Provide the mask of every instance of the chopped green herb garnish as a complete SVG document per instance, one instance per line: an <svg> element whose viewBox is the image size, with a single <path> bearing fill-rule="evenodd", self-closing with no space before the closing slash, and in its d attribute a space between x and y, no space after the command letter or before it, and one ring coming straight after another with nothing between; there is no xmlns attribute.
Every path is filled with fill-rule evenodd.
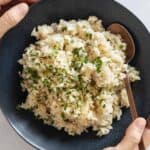
<svg viewBox="0 0 150 150"><path fill-rule="evenodd" d="M37 83L37 80L40 78L36 69L28 67L27 69L26 67L26 70L30 75L29 79L33 81L35 83Z"/></svg>
<svg viewBox="0 0 150 150"><path fill-rule="evenodd" d="M96 99L98 100L101 107L104 108L106 107L105 100L106 99Z"/></svg>
<svg viewBox="0 0 150 150"><path fill-rule="evenodd" d="M31 58L32 61L36 60L34 59L36 58Z"/></svg>
<svg viewBox="0 0 150 150"><path fill-rule="evenodd" d="M84 63L87 63L88 62L88 58L87 55L84 59Z"/></svg>
<svg viewBox="0 0 150 150"><path fill-rule="evenodd" d="M62 111L61 116L64 121L66 118L65 119L65 115Z"/></svg>
<svg viewBox="0 0 150 150"><path fill-rule="evenodd" d="M59 44L56 43L53 47L53 50L56 52L58 52L59 48Z"/></svg>
<svg viewBox="0 0 150 150"><path fill-rule="evenodd" d="M106 104L103 104L102 107L105 108L106 106Z"/></svg>
<svg viewBox="0 0 150 150"><path fill-rule="evenodd" d="M54 120L52 118L51 123L52 126L54 124Z"/></svg>
<svg viewBox="0 0 150 150"><path fill-rule="evenodd" d="M119 49L123 49L124 46L123 45L119 45Z"/></svg>
<svg viewBox="0 0 150 150"><path fill-rule="evenodd" d="M43 85L46 87L50 88L50 82L46 77L43 81Z"/></svg>
<svg viewBox="0 0 150 150"><path fill-rule="evenodd" d="M62 27L62 31L66 31L67 29L67 27Z"/></svg>
<svg viewBox="0 0 150 150"><path fill-rule="evenodd" d="M95 63L96 67L97 72L101 72L100 71L102 64L102 60L98 57L94 60L94 65Z"/></svg>
<svg viewBox="0 0 150 150"><path fill-rule="evenodd" d="M46 67L51 73L53 71L53 67L50 63L50 65L47 65Z"/></svg>
<svg viewBox="0 0 150 150"><path fill-rule="evenodd" d="M92 38L92 34L90 33L86 33L86 37L91 40Z"/></svg>
<svg viewBox="0 0 150 150"><path fill-rule="evenodd" d="M68 109L67 108L67 103L65 103L64 106L64 110Z"/></svg>
<svg viewBox="0 0 150 150"><path fill-rule="evenodd" d="M40 63L35 63L36 66L40 66Z"/></svg>
<svg viewBox="0 0 150 150"><path fill-rule="evenodd" d="M73 50L74 58L72 65L75 69L76 70L80 69L81 68L83 64L88 62L88 59L87 55L82 47L78 48L76 48Z"/></svg>
<svg viewBox="0 0 150 150"><path fill-rule="evenodd" d="M36 52L31 52L31 56L34 57L38 56L38 53Z"/></svg>
<svg viewBox="0 0 150 150"><path fill-rule="evenodd" d="M73 51L74 55L75 55L79 56L80 54L79 55L80 51L81 49L82 51L82 47L78 48L75 48Z"/></svg>

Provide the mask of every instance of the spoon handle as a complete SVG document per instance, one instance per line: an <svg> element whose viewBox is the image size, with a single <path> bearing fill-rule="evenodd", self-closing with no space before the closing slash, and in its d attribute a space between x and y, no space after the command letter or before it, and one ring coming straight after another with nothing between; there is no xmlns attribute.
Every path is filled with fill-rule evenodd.
<svg viewBox="0 0 150 150"><path fill-rule="evenodd" d="M128 74L126 74L125 82L125 86L126 88L129 101L130 107L130 111L132 119L133 120L135 120L138 116L136 108L134 99L132 91L131 86L129 79ZM139 144L139 150L145 150L145 148L143 138L142 138L140 143Z"/></svg>
<svg viewBox="0 0 150 150"><path fill-rule="evenodd" d="M130 106L130 111L132 119L133 120L135 120L138 116L136 108L134 99L132 91L131 86L129 79L128 74L126 74L125 82L125 86L127 91L128 98Z"/></svg>

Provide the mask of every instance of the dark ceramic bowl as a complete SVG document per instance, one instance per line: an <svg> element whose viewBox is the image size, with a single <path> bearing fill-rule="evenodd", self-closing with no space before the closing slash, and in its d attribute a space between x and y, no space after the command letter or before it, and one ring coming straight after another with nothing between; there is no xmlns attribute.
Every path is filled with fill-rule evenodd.
<svg viewBox="0 0 150 150"><path fill-rule="evenodd" d="M112 0L44 0L39 3L33 6L30 12L26 18L16 27L4 36L0 44L0 106L4 114L7 118L10 123L20 136L30 143L38 149L45 150L100 150L107 146L116 144L122 137L126 128L131 121L130 113L128 109L123 110L123 115L120 121L114 121L113 126L113 130L111 130L110 134L100 138L95 136L95 133L91 131L88 133L84 133L80 136L73 137L68 135L63 131L59 131L54 128L45 125L40 121L35 119L32 113L24 111L16 110L16 106L24 100L26 95L21 91L20 83L20 79L18 75L18 71L22 68L18 65L17 61L21 56L24 51L24 48L30 44L34 40L30 37L30 33L34 27L40 24L49 24L53 22L57 22L61 18L67 19L78 18L86 18L90 15L95 15L102 19L105 27L114 22L120 23L127 27L127 28L131 33L134 39L136 47L136 55L132 63L132 64L140 70L141 74L141 81L137 82L133 85L133 90L139 115L142 116L147 117L150 112L150 93L149 95L150 87L150 73L149 69L150 63L150 36L148 32L142 23L132 14L126 9L117 3Z"/></svg>

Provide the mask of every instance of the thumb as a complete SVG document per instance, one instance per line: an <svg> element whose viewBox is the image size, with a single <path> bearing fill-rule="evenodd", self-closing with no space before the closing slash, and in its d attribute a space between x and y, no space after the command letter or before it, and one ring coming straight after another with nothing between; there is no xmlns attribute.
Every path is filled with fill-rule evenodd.
<svg viewBox="0 0 150 150"><path fill-rule="evenodd" d="M128 128L126 132L125 136L121 142L117 145L117 149L122 150L131 150L136 149L136 148L140 142L146 125L146 120L142 118L139 118L135 120Z"/></svg>
<svg viewBox="0 0 150 150"><path fill-rule="evenodd" d="M27 13L29 9L27 4L25 3L21 3L17 5L8 10L0 19L0 38L11 28L13 27L23 19Z"/></svg>

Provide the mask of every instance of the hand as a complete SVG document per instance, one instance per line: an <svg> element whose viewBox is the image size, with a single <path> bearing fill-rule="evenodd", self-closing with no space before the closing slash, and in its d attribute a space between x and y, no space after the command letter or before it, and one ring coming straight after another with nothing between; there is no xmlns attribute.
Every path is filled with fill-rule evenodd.
<svg viewBox="0 0 150 150"><path fill-rule="evenodd" d="M0 17L0 38L10 29L20 22L25 16L28 13L29 7L26 3L22 2L23 3L18 4L15 6L11 8ZM12 0L0 0L0 6L3 5L4 5L10 2ZM32 3L38 1L36 0L28 0L28 4L29 2Z"/></svg>
<svg viewBox="0 0 150 150"><path fill-rule="evenodd" d="M139 118L137 119L130 125L126 131L126 133L123 139L122 140L117 146L113 147L106 148L103 150L139 150L138 145L140 142L143 134L144 142L145 146L147 147L150 143L150 129L145 128L146 126L146 120L142 118Z"/></svg>

